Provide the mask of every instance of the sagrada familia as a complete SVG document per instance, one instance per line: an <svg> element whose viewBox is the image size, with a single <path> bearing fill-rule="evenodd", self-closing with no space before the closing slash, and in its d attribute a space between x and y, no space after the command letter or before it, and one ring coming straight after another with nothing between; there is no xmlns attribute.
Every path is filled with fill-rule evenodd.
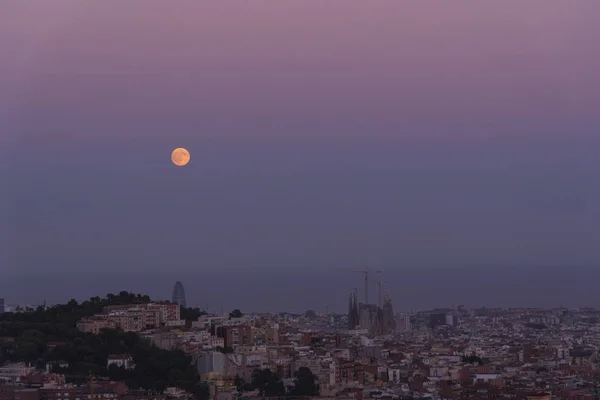
<svg viewBox="0 0 600 400"><path fill-rule="evenodd" d="M348 330L360 329L367 330L372 334L387 334L392 333L395 328L395 323L391 296L386 292L382 308L374 304L366 304L358 302L358 296L355 290L349 297L348 326Z"/></svg>

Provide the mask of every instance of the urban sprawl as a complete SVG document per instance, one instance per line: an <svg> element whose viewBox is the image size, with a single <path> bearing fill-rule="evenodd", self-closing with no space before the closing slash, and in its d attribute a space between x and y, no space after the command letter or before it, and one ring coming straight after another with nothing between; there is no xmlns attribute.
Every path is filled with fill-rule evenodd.
<svg viewBox="0 0 600 400"><path fill-rule="evenodd" d="M459 307L407 313L394 313L391 296L379 294L378 304L363 304L355 291L348 296L348 314L322 314L310 310L303 314L244 314L240 309L221 315L210 315L187 307L183 285L177 282L170 302L137 301L132 304L111 304L110 300L95 313L78 319L74 327L84 339L111 330L124 332L125 341L138 337L167 354L174 351L185 353L206 390L205 398L224 400L269 398L393 399L600 399L600 311L593 309L540 309L526 308L500 309ZM106 354L102 368L111 378L97 371L77 380L68 378L72 361L51 359L52 348L69 344L48 342L35 356L19 358L23 335L36 335L10 326L28 319L7 316L34 313L34 309L5 310L3 301L1 311L3 364L0 368L0 400L92 400L97 399L161 400L171 398L203 397L184 387L172 386L153 391L143 387L128 388L127 373L141 366L141 356L132 354ZM123 372L123 380L114 379L118 370Z"/></svg>

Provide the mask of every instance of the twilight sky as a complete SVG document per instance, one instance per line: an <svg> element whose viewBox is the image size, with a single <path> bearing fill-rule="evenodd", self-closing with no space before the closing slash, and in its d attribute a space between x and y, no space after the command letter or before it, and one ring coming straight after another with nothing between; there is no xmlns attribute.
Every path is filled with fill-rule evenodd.
<svg viewBox="0 0 600 400"><path fill-rule="evenodd" d="M360 284L360 275L332 270L370 265L386 269L386 288L406 307L443 306L459 302L482 306L482 293L457 299L456 288L443 285L456 270L456 283L502 274L502 286L488 301L502 306L513 298L557 301L554 291L567 275L539 272L538 289L517 285L521 268L600 268L600 27L600 3L596 0L411 1L293 0L220 1L216 2L131 0L86 2L75 1L27 2L8 0L0 2L0 295L10 302L60 301L127 289L168 297L175 280L183 280L190 303L216 307L283 308L344 308L347 291ZM186 168L170 165L170 150L181 146L189 149L193 159ZM566 305L600 300L578 296L578 286L562 294ZM404 278L413 273L431 277L410 283ZM232 295L226 287L233 279L237 287Z"/></svg>

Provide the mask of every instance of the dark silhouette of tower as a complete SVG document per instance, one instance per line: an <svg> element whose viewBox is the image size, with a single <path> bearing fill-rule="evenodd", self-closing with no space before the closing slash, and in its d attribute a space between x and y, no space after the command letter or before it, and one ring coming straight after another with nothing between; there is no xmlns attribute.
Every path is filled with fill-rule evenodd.
<svg viewBox="0 0 600 400"><path fill-rule="evenodd" d="M360 316L358 302L358 293L357 289L354 290L353 307L353 312L355 324L355 327L359 325L360 323Z"/></svg>
<svg viewBox="0 0 600 400"><path fill-rule="evenodd" d="M351 330L356 328L360 323L358 306L357 297L357 293L351 293L349 297L348 321L348 329Z"/></svg>
<svg viewBox="0 0 600 400"><path fill-rule="evenodd" d="M179 281L178 280L175 284L173 291L172 298L172 302L179 305L183 307L187 307L186 302L186 298L184 289L183 284Z"/></svg>
<svg viewBox="0 0 600 400"><path fill-rule="evenodd" d="M353 309L353 294L351 293L349 297L348 319L348 329L350 330L354 329L355 325Z"/></svg>
<svg viewBox="0 0 600 400"><path fill-rule="evenodd" d="M396 328L395 323L394 314L391 295L386 292L383 307L381 311L381 315L382 333L390 333Z"/></svg>

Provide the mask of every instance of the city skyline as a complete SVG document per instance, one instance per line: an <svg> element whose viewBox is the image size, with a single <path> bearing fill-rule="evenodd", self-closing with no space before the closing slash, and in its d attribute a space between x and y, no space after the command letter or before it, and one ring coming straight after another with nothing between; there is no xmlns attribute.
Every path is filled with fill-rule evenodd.
<svg viewBox="0 0 600 400"><path fill-rule="evenodd" d="M600 278L600 274L597 268L540 267L536 268L496 268L488 270L473 266L469 267L386 270L386 276L383 280L383 291L391 294L394 310L402 312L462 306L469 308L489 307L508 308L515 307L566 308L600 307L600 300L596 294L596 283ZM313 276L308 275L306 271L298 271L292 276L289 272L264 269L253 275L240 275L246 270L240 269L236 275L229 270L200 276L193 274L179 277L184 284L195 289L185 294L187 305L218 314L227 313L236 308L246 312L289 312L302 313L309 309L320 312L348 313L348 293L356 288L359 302L363 302L362 286L364 281L358 274L335 270L312 270ZM8 280L15 283L14 287L1 291L8 304L20 304L65 303L73 298L81 302L93 295L103 296L108 293L118 293L123 290L144 293L157 300L172 300L172 278L168 275L143 277L125 274L117 275L71 275L67 277L73 282L67 291L57 296L53 288L22 276L20 280ZM376 299L377 286L373 283L370 287L372 294L370 304ZM282 281L293 279L295 285L291 287ZM32 291L14 290L14 288L30 287ZM263 276L270 276L272 280L265 283ZM224 290L237 295L224 295Z"/></svg>
<svg viewBox="0 0 600 400"><path fill-rule="evenodd" d="M189 304L268 309L275 298L282 308L345 309L348 291L360 284L359 277L327 272L332 268L385 267L387 286L398 309L441 304L454 294L457 303L549 303L597 304L590 285L600 270L600 157L600 88L595 77L600 69L598 2L522 1L442 3L433 8L425 3L328 1L313 4L301 1L170 5L157 3L115 9L105 2L81 3L58 0L46 4L0 3L0 183L0 294L8 301L41 302L133 288L169 299L173 275L186 284ZM172 166L169 153L176 147L187 147L194 159L183 168ZM472 293L469 289L488 282L502 286ZM218 293L236 287L228 299L218 299ZM568 275L572 268L585 270L578 278Z"/></svg>

